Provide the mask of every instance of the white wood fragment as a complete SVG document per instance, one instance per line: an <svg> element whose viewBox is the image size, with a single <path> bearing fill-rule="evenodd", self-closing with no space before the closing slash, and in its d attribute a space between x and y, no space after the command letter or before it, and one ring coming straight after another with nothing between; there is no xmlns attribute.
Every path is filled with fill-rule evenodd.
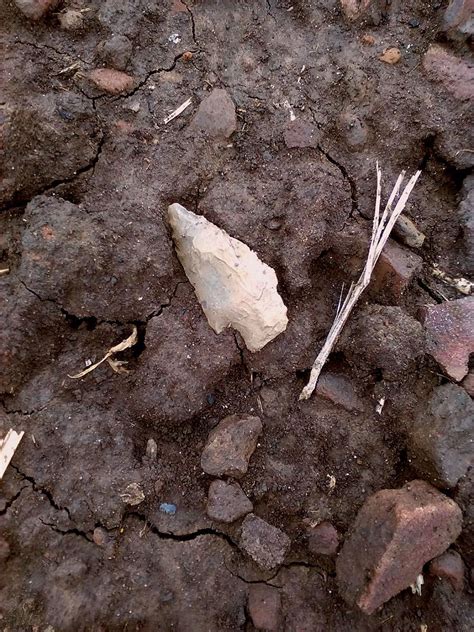
<svg viewBox="0 0 474 632"><path fill-rule="evenodd" d="M166 124L178 116L190 106L192 102L192 98L190 98L183 103L169 115L163 120L164 124Z"/></svg>
<svg viewBox="0 0 474 632"><path fill-rule="evenodd" d="M0 480L1 480L24 434L24 430L18 433L13 429L9 429L6 435L3 439L0 439Z"/></svg>

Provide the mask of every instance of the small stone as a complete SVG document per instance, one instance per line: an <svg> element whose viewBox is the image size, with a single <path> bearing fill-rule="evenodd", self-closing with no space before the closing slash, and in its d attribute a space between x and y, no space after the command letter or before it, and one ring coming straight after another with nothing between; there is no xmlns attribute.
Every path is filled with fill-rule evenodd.
<svg viewBox="0 0 474 632"><path fill-rule="evenodd" d="M309 122L302 119L296 119L288 123L284 132L284 139L285 143L288 148L313 148L317 147L319 137L314 126Z"/></svg>
<svg viewBox="0 0 474 632"><path fill-rule="evenodd" d="M263 630L266 632L277 632L282 629L280 620L281 600L280 594L278 589L265 584L250 584L248 598L248 611L254 627L258 630Z"/></svg>
<svg viewBox="0 0 474 632"><path fill-rule="evenodd" d="M364 405L358 396L351 382L346 376L332 373L324 373L319 378L316 388L317 395L321 396L342 407L349 411L357 410L361 411L364 410Z"/></svg>
<svg viewBox="0 0 474 632"><path fill-rule="evenodd" d="M378 58L382 61L388 64L392 65L396 64L400 61L401 57L401 53L399 49L395 47L389 47L383 51L383 54Z"/></svg>
<svg viewBox="0 0 474 632"><path fill-rule="evenodd" d="M349 604L356 604L365 614L370 614L398 593L413 584L427 562L443 552L462 532L462 513L458 505L426 482L417 480L408 483L400 489L382 490L368 498L360 510L349 535L345 541L336 563L337 580L340 593Z"/></svg>
<svg viewBox="0 0 474 632"><path fill-rule="evenodd" d="M98 527L94 529L92 537L94 542L97 546L104 547L107 543L109 539L109 537L107 533L103 528Z"/></svg>
<svg viewBox="0 0 474 632"><path fill-rule="evenodd" d="M220 480L216 480L211 483L209 490L207 505L207 514L213 520L226 523L231 523L251 512L254 507L243 491L238 483L232 482L228 483Z"/></svg>
<svg viewBox="0 0 474 632"><path fill-rule="evenodd" d="M411 219L402 213L396 223L393 230L394 235L406 245L413 248L421 248L425 240L425 235L419 230Z"/></svg>
<svg viewBox="0 0 474 632"><path fill-rule="evenodd" d="M319 524L315 527L308 529L308 547L311 552L318 555L326 555L331 556L336 554L339 544L339 539L338 532L330 522L324 521Z"/></svg>
<svg viewBox="0 0 474 632"><path fill-rule="evenodd" d="M158 447L156 441L151 438L147 440L146 453L147 458L153 461L155 461L157 457L157 453Z"/></svg>
<svg viewBox="0 0 474 632"><path fill-rule="evenodd" d="M183 53L182 58L184 62L189 62L191 61L193 57L193 53L191 51L187 51Z"/></svg>
<svg viewBox="0 0 474 632"><path fill-rule="evenodd" d="M154 486L155 493L158 494L160 493L164 486L164 482L161 480L159 479L155 481Z"/></svg>
<svg viewBox="0 0 474 632"><path fill-rule="evenodd" d="M247 472L249 460L256 447L258 439L262 431L262 424L260 419L255 416L235 414L225 418L210 433L201 457L201 467L208 474L219 477L224 475L238 477L242 476Z"/></svg>
<svg viewBox="0 0 474 632"><path fill-rule="evenodd" d="M354 150L361 149L366 144L368 137L368 128L364 121L349 107L343 111L339 118L339 126L346 142L349 147Z"/></svg>
<svg viewBox="0 0 474 632"><path fill-rule="evenodd" d="M175 504L171 503L161 503L159 506L159 510L163 513L174 516L176 514L177 508Z"/></svg>
<svg viewBox="0 0 474 632"><path fill-rule="evenodd" d="M466 391L471 397L472 398L474 398L474 372L469 372L468 374L463 381L462 384L463 387Z"/></svg>
<svg viewBox="0 0 474 632"><path fill-rule="evenodd" d="M22 13L29 19L37 21L44 17L46 14L57 6L59 0L14 0L15 4Z"/></svg>
<svg viewBox="0 0 474 632"><path fill-rule="evenodd" d="M340 0L342 10L347 19L352 21L356 20L362 16L369 9L371 4L372 4L373 0Z"/></svg>
<svg viewBox="0 0 474 632"><path fill-rule="evenodd" d="M474 99L474 65L468 62L454 56L442 47L436 44L431 44L423 59L423 66L430 78L442 84L444 88L456 98L462 101Z"/></svg>
<svg viewBox="0 0 474 632"><path fill-rule="evenodd" d="M289 550L291 542L289 537L282 531L266 522L253 514L249 514L243 521L239 547L246 553L264 570L270 570L282 564Z"/></svg>
<svg viewBox="0 0 474 632"><path fill-rule="evenodd" d="M374 270L371 285L372 291L379 292L391 301L398 301L402 296L415 275L421 270L423 263L422 258L391 240L388 240L382 252Z"/></svg>
<svg viewBox="0 0 474 632"><path fill-rule="evenodd" d="M277 218L273 218L263 223L265 227L273 231L277 231L281 228L282 224L282 221Z"/></svg>
<svg viewBox="0 0 474 632"><path fill-rule="evenodd" d="M435 389L428 402L424 402L408 431L409 454L412 462L419 473L435 485L448 488L454 488L461 477L465 475L468 469L474 462L474 403L464 389L459 386L449 383Z"/></svg>
<svg viewBox="0 0 474 632"><path fill-rule="evenodd" d="M366 46L372 46L375 44L375 40L376 41L374 36L369 34L364 34L361 38L361 42Z"/></svg>
<svg viewBox="0 0 474 632"><path fill-rule="evenodd" d="M411 18L408 22L408 23L411 28L417 28L419 27L421 23L419 19L415 18Z"/></svg>
<svg viewBox="0 0 474 632"><path fill-rule="evenodd" d="M196 113L189 126L189 130L193 132L201 132L210 137L216 139L222 138L225 139L229 138L236 129L237 125L235 106L227 91L223 89L216 88L212 90L211 94L202 100Z"/></svg>
<svg viewBox="0 0 474 632"><path fill-rule="evenodd" d="M138 483L130 483L120 495L121 499L127 504L134 506L139 504L145 500L145 496L143 491L141 487Z"/></svg>
<svg viewBox="0 0 474 632"><path fill-rule="evenodd" d="M131 40L124 35L113 35L110 39L100 42L97 47L97 55L106 65L117 70L123 71L127 66L131 58L133 49Z"/></svg>
<svg viewBox="0 0 474 632"><path fill-rule="evenodd" d="M432 560L429 565L429 574L435 577L447 580L456 591L462 591L464 586L464 575L465 569L463 561L459 553L451 549Z"/></svg>
<svg viewBox="0 0 474 632"><path fill-rule="evenodd" d="M10 555L10 546L6 539L2 537L0 537L0 562L2 562L6 560Z"/></svg>
<svg viewBox="0 0 474 632"><path fill-rule="evenodd" d="M134 87L135 81L133 77L123 72L109 68L99 68L89 72L89 77L92 82L99 89L110 94L117 95L130 90Z"/></svg>
<svg viewBox="0 0 474 632"><path fill-rule="evenodd" d="M83 27L84 23L84 17L82 12L77 10L69 9L61 13L60 13L58 17L60 25L63 30L70 31L75 31L79 30Z"/></svg>
<svg viewBox="0 0 474 632"><path fill-rule="evenodd" d="M474 352L474 296L464 298L445 302L441 304L432 305L422 310L422 315L427 335L427 351L435 359L451 378L460 382L468 373L469 355Z"/></svg>

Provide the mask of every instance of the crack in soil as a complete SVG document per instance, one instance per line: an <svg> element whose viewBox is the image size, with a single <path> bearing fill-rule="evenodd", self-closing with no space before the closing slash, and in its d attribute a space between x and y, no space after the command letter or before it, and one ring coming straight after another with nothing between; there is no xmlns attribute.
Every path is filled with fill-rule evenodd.
<svg viewBox="0 0 474 632"><path fill-rule="evenodd" d="M330 162L338 168L341 173L343 177L349 184L351 192L351 211L349 215L349 219L353 217L355 213L356 214L361 215L359 208L358 195L356 184L354 179L350 175L344 165L340 163L334 158L333 158L329 152L325 150L322 146L318 144L317 148L327 159Z"/></svg>
<svg viewBox="0 0 474 632"><path fill-rule="evenodd" d="M22 472L18 467L11 463L10 462L10 466L22 477L22 479L27 481L31 484L34 491L43 495L47 498L51 506L58 511L65 511L69 519L72 521L71 513L67 507L63 507L57 504L51 492L45 488L42 487L37 484L34 478Z"/></svg>
<svg viewBox="0 0 474 632"><path fill-rule="evenodd" d="M15 40L14 44L19 44L25 46L30 46L42 52L46 49L51 50L55 53L61 57L66 57L71 59L75 56L78 60L87 65L91 65L92 62L88 62L76 54L75 55L71 55L68 53L61 51L50 45L44 44L38 44L21 40ZM53 59L51 56L49 59Z"/></svg>
<svg viewBox="0 0 474 632"><path fill-rule="evenodd" d="M194 17L193 13L188 4L188 3L183 0L182 0L182 4L185 6L188 13L190 17L191 23L192 33L192 37L194 42L197 46L199 45L197 40L196 31L196 26Z"/></svg>
<svg viewBox="0 0 474 632"><path fill-rule="evenodd" d="M7 501L5 506L3 510L0 511L0 516L5 515L7 512L15 502L20 496L22 492L27 486L26 484L25 486L21 487L17 493Z"/></svg>
<svg viewBox="0 0 474 632"><path fill-rule="evenodd" d="M49 523L45 521L40 518L40 522L45 526L49 527L54 531L62 535L68 535L72 534L82 538L92 543L93 539L85 532L77 528L71 528L64 530L59 529L55 524Z"/></svg>

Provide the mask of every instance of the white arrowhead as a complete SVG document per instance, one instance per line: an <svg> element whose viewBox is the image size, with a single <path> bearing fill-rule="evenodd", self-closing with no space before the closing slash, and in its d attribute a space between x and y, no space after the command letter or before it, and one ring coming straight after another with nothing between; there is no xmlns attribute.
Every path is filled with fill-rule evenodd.
<svg viewBox="0 0 474 632"><path fill-rule="evenodd" d="M240 332L249 351L258 351L285 330L288 322L287 309L276 289L278 281L274 270L260 260L254 251L240 241L229 236L226 232L204 218L189 211L179 204L175 203L168 207L168 216L171 227L178 257L195 292L210 325L216 333L221 333L226 327L232 327Z"/></svg>

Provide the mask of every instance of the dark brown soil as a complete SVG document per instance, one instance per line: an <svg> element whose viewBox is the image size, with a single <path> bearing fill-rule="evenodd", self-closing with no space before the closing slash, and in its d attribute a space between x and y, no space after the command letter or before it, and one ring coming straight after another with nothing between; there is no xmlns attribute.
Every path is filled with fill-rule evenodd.
<svg viewBox="0 0 474 632"><path fill-rule="evenodd" d="M336 0L148 1L66 1L67 6L86 10L81 30L61 29L56 11L32 23L8 0L0 8L5 48L1 116L5 157L0 220L0 256L2 304L0 437L11 426L26 433L0 485L0 529L10 553L0 564L0 629L7 631L168 631L219 632L255 629L247 608L249 585L262 582L278 587L281 598L281 630L290 632L337 631L468 631L472 585L456 592L449 584L428 576L421 597L405 590L370 617L346 605L337 593L334 558L310 551L307 526L329 520L343 538L367 496L381 489L400 486L416 476L407 457L405 431L416 405L446 379L434 361L422 353L421 335L416 322L420 306L456 296L455 290L430 276L430 264L436 262L452 276L469 275L458 206L464 179L471 169L469 105L426 74L421 61L429 45L438 42L462 59L470 54L465 37L447 35L442 26L447 2L407 1L377 2L382 10L349 24ZM257 354L248 353L232 331L214 335L176 258L165 219L167 204L178 201L248 244L277 272L280 290L289 311L289 329ZM319 396L300 404L297 398L334 316L341 286L357 276L365 255L374 200L376 159L382 163L386 191L401 169L424 171L406 211L427 237L419 254L425 263L397 302L382 290L369 290L361 304L327 367L350 378L364 409L349 411ZM291 536L291 551L283 567L264 574L237 547L241 521L229 525L211 522L205 511L210 478L201 471L200 456L209 432L222 418L234 413L259 414L265 427L247 474L239 481L258 515ZM215 142L187 130L193 112L212 87L225 88L236 105L239 125L229 142ZM106 363L81 381L68 378L131 333L132 323L139 327L139 344L119 357L129 361L129 374L115 374ZM105 56L135 78L135 88L116 97L101 93L87 81L87 72L102 65ZM471 478L449 492L465 512L465 530L455 546L467 565L474 563ZM287 103L299 118L313 125L317 143L289 149L283 137L290 118ZM140 483L146 500L135 508L125 504L120 495L129 483ZM114 35L124 35L131 41L131 58L105 44ZM389 45L401 48L401 62L389 66L378 59ZM167 126L163 118L191 96L194 104ZM149 438L158 444L157 460L145 456ZM175 516L159 511L162 502L176 504ZM377 399L387 398L381 416L374 411ZM374 337L365 327L367 313L374 320ZM372 46L361 42L364 34L375 37Z"/></svg>

